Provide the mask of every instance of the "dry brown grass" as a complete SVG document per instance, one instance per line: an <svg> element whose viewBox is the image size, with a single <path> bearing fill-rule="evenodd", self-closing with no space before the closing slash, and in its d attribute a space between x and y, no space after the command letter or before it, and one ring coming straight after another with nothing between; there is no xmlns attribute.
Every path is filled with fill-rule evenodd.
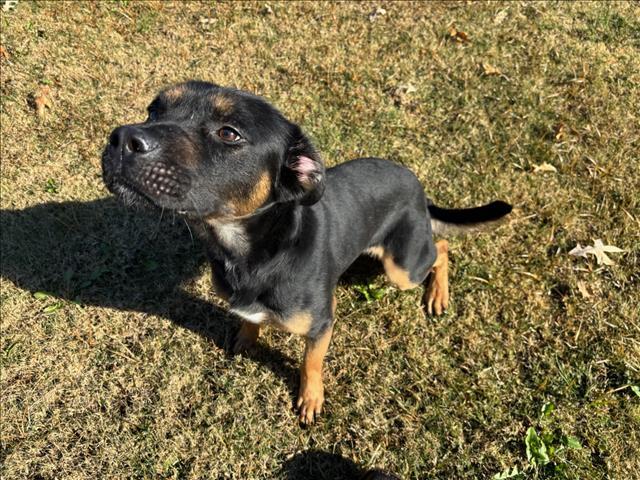
<svg viewBox="0 0 640 480"><path fill-rule="evenodd" d="M387 14L368 19L379 4L270 3L270 14L262 3L104 3L20 2L15 10L2 13L0 43L10 57L1 59L2 216L1 473L3 478L346 478L360 467L379 466L407 478L486 478L515 465L532 478L640 478L640 400L629 386L640 384L640 202L639 198L640 10L635 3L384 4ZM224 350L237 325L216 306L201 254L181 222L126 210L111 199L101 183L99 155L109 131L116 125L143 119L146 104L162 86L189 78L207 79L263 94L308 131L331 165L359 155L381 155L414 168L431 196L443 205L469 205L503 197L518 206L512 222L492 234L451 240L453 308L441 319L425 318L419 306L420 292L400 292L388 287L380 300L368 302L350 285L338 288L338 321L326 368L327 412L318 426L301 430L291 409L302 341L282 333L268 332L250 357L230 358ZM528 466L523 439L529 426L579 438L583 448L559 453L555 468ZM590 244L596 237L627 250L611 268L567 255L575 243ZM55 96L42 119L34 113L33 95L46 84ZM470 42L456 42L447 31L452 24L469 35ZM534 173L535 164L554 164L557 173ZM557 408L548 418L539 419L545 401ZM499 69L503 75L484 75L483 62ZM386 288L381 277L373 279L374 288Z"/></svg>

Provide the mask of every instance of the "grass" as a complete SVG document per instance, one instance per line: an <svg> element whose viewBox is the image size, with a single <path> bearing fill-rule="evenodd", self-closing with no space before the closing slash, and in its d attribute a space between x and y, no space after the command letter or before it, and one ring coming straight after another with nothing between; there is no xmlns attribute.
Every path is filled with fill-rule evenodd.
<svg viewBox="0 0 640 480"><path fill-rule="evenodd" d="M0 44L9 56L1 59L2 207L1 478L350 478L363 468L378 467L407 478L488 478L516 467L520 478L640 478L640 400L632 387L640 385L640 128L640 8L635 3L387 3L384 14L370 16L381 3L252 3L24 2L1 14ZM190 78L211 80L260 93L305 127L331 166L362 154L387 157L414 169L431 197L444 206L474 205L500 197L516 204L512 222L492 233L451 239L453 305L443 318L426 318L419 307L420 292L398 292L378 277L338 288L338 321L326 368L327 411L318 425L302 430L292 412L302 340L279 332L268 331L253 354L235 358L224 353L237 326L211 292L205 261L181 221L127 210L112 199L101 183L99 155L112 127L143 119L145 106L161 86ZM624 249L612 267L567 254L577 243L590 244L597 238ZM51 88L51 105L40 118L33 108L37 93L44 84ZM450 36L450 26L467 34L468 41ZM544 162L556 172L534 172ZM502 72L487 76L487 64Z"/></svg>

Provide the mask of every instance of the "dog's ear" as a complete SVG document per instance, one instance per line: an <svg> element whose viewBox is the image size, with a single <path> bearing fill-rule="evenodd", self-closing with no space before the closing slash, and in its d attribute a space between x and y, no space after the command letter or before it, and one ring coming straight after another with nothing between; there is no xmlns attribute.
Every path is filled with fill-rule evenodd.
<svg viewBox="0 0 640 480"><path fill-rule="evenodd" d="M279 202L296 201L303 205L311 205L317 202L324 192L325 184L325 168L322 159L311 143L298 127L294 126L285 157L280 169L278 183L276 190Z"/></svg>

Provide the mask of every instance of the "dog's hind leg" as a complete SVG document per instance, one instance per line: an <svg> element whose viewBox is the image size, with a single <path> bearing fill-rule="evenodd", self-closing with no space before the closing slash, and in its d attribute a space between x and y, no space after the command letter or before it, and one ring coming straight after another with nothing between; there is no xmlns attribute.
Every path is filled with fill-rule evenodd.
<svg viewBox="0 0 640 480"><path fill-rule="evenodd" d="M449 300L448 271L448 242L445 240L440 240L436 242L437 257L430 273L426 281L426 287L423 299L426 310L430 315L435 314L439 315L445 311L448 306Z"/></svg>

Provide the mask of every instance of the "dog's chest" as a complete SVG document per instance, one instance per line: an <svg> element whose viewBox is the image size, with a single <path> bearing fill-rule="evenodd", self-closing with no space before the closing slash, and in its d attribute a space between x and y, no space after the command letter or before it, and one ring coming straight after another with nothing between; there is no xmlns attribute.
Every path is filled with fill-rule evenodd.
<svg viewBox="0 0 640 480"><path fill-rule="evenodd" d="M230 312L236 315L244 320L254 324L262 324L271 321L276 317L274 313L259 302L254 302L253 304L245 306L237 307L232 306Z"/></svg>
<svg viewBox="0 0 640 480"><path fill-rule="evenodd" d="M210 220L207 222L211 229L213 234L219 244L227 250L234 253L236 255L243 255L249 250L249 241L247 233L243 225L237 222L231 221L226 221Z"/></svg>

